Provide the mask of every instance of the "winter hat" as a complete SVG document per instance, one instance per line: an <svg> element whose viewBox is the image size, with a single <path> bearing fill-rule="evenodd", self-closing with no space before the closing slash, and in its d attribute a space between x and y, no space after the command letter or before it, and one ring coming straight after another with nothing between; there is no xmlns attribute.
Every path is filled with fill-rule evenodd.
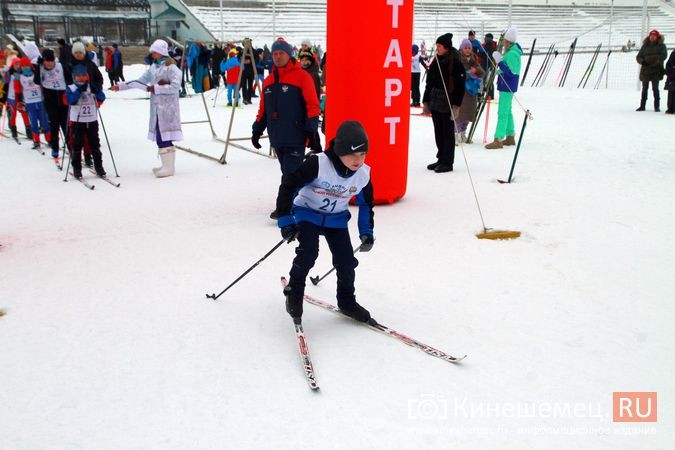
<svg viewBox="0 0 675 450"><path fill-rule="evenodd" d="M412 47L412 54L415 55L419 52L419 46L415 44L413 44Z"/></svg>
<svg viewBox="0 0 675 450"><path fill-rule="evenodd" d="M49 49L45 49L42 54L43 61L55 61L55 55L53 50Z"/></svg>
<svg viewBox="0 0 675 450"><path fill-rule="evenodd" d="M65 40L63 38L59 38L58 40L57 38L57 43L61 46L65 46L66 44Z"/></svg>
<svg viewBox="0 0 675 450"><path fill-rule="evenodd" d="M9 64L10 66L14 66L16 63L20 63L21 62L20 58L19 58L15 56L11 59Z"/></svg>
<svg viewBox="0 0 675 450"><path fill-rule="evenodd" d="M309 39L305 39L300 43L303 45L305 45L311 48L312 46L312 44L310 40Z"/></svg>
<svg viewBox="0 0 675 450"><path fill-rule="evenodd" d="M31 66L31 64L30 60L26 57L22 57L20 60L21 65L22 67Z"/></svg>
<svg viewBox="0 0 675 450"><path fill-rule="evenodd" d="M654 29L653 29L649 32L649 36L655 35L658 39L660 36L660 34L658 30Z"/></svg>
<svg viewBox="0 0 675 450"><path fill-rule="evenodd" d="M517 30L514 28L508 28L504 33L504 39L509 42L513 43L517 42Z"/></svg>
<svg viewBox="0 0 675 450"><path fill-rule="evenodd" d="M494 38L492 33L488 33L486 34L485 35L485 41L487 42L491 42Z"/></svg>
<svg viewBox="0 0 675 450"><path fill-rule="evenodd" d="M336 155L342 156L359 152L368 152L368 137L362 125L356 121L346 121L341 124L337 130L336 136L334 140L333 150Z"/></svg>
<svg viewBox="0 0 675 450"><path fill-rule="evenodd" d="M293 49L292 49L291 45L282 38L278 38L272 45L271 50L273 52L277 50L283 51L285 52L290 56L292 56Z"/></svg>
<svg viewBox="0 0 675 450"><path fill-rule="evenodd" d="M472 45L470 40L468 39L463 39L459 47L460 50L466 48L472 48Z"/></svg>
<svg viewBox="0 0 675 450"><path fill-rule="evenodd" d="M303 58L308 58L313 59L313 54L311 51L307 50L299 50L297 54L297 59L299 60Z"/></svg>
<svg viewBox="0 0 675 450"><path fill-rule="evenodd" d="M471 30L468 32L468 36L470 37L475 36L475 31Z"/></svg>
<svg viewBox="0 0 675 450"><path fill-rule="evenodd" d="M436 41L436 44L440 44L444 46L444 47L448 49L452 48L452 40L453 34L451 33L447 33L438 37Z"/></svg>
<svg viewBox="0 0 675 450"><path fill-rule="evenodd" d="M159 39L154 41L150 47L150 52L154 52L159 54L163 56L169 56L168 49L168 45L166 41Z"/></svg>
<svg viewBox="0 0 675 450"><path fill-rule="evenodd" d="M85 65L83 64L75 64L72 68L71 73L72 71L72 76L74 77L78 75L88 75L87 69Z"/></svg>
<svg viewBox="0 0 675 450"><path fill-rule="evenodd" d="M118 44L117 43L113 43L112 46L112 47L116 49L118 48Z"/></svg>
<svg viewBox="0 0 675 450"><path fill-rule="evenodd" d="M83 43L78 41L79 42L75 42L72 46L72 54L78 53L86 54L85 48Z"/></svg>

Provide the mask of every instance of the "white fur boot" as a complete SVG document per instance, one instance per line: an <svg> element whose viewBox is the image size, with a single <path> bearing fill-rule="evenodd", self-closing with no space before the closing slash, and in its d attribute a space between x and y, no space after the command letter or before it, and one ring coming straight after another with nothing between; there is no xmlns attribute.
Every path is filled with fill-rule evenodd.
<svg viewBox="0 0 675 450"><path fill-rule="evenodd" d="M155 176L159 178L166 177L174 175L175 171L175 147L166 147L159 150L160 157L162 162L162 166L157 170L153 169Z"/></svg>

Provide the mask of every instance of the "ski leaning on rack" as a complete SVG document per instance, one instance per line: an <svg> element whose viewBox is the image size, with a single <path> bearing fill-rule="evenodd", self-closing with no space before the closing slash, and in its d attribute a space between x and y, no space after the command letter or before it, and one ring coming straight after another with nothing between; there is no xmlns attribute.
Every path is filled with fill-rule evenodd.
<svg viewBox="0 0 675 450"><path fill-rule="evenodd" d="M301 360L303 366L304 374L310 388L315 391L319 390L319 386L314 369L313 364L300 319L293 319L296 336L298 343ZM285 277L281 277L281 283L284 288L287 284L287 281Z"/></svg>
<svg viewBox="0 0 675 450"><path fill-rule="evenodd" d="M467 134L466 143L473 143L473 137L488 100L487 94L490 86L494 86L494 82L496 78L499 67L489 58L488 66L490 66L491 70L486 83L485 82L483 92L479 95L477 108L476 110L476 114ZM497 51L502 52L503 48L504 37L503 33L498 40Z"/></svg>
<svg viewBox="0 0 675 450"><path fill-rule="evenodd" d="M430 355L451 363L457 363L463 360L467 355L456 357L434 348L426 344L422 343L399 332L383 325L372 319L369 323L357 322L373 330L394 338L407 345L418 349ZM304 300L309 303L340 315L340 316L354 320L350 317L342 313L337 306L327 303L305 294ZM287 280L282 276L282 283L285 287Z"/></svg>

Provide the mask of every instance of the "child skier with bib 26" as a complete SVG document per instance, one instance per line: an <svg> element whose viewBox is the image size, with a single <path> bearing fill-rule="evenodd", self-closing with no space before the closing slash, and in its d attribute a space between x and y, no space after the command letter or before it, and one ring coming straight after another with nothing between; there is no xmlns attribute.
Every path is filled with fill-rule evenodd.
<svg viewBox="0 0 675 450"><path fill-rule="evenodd" d="M361 244L360 251L370 251L374 243L373 226L373 190L370 178L370 167L364 164L368 148L368 138L362 125L355 121L345 121L338 129L326 152L308 157L297 170L284 176L277 197L278 224L283 238L290 242L297 238L299 242L290 272L289 284L284 288L287 311L296 323L300 323L303 310L303 300L306 278L318 256L320 235L324 235L332 254L332 261L337 273L337 303L342 313L362 322L370 322L370 312L356 302L354 284L356 267L358 262L354 256L347 223L351 216L348 207L351 197L356 195L356 203L359 207L358 225Z"/></svg>

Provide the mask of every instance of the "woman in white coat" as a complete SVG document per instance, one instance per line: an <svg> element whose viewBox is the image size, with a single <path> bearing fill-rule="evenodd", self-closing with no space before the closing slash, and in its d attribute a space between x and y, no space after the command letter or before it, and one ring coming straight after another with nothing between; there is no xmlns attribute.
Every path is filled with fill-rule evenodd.
<svg viewBox="0 0 675 450"><path fill-rule="evenodd" d="M151 55L153 62L148 70L137 80L122 82L110 88L115 91L137 88L151 92L148 140L157 141L162 167L152 169L154 173L159 178L175 175L175 149L172 142L183 140L179 106L179 95L181 84L181 72L173 59L169 57L168 44L162 40L156 40L150 47Z"/></svg>

